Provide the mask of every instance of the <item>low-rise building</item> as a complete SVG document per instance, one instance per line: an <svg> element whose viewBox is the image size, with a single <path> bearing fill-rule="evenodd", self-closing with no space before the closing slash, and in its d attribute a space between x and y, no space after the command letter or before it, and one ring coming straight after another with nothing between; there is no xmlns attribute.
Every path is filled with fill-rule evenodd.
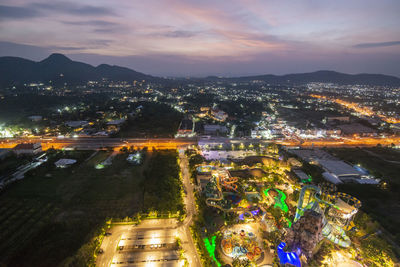
<svg viewBox="0 0 400 267"><path fill-rule="evenodd" d="M37 154L41 152L42 152L42 148L41 143L22 143L24 144L19 144L13 148L14 153L15 153L18 155L22 155L26 154L31 155Z"/></svg>
<svg viewBox="0 0 400 267"><path fill-rule="evenodd" d="M204 132L207 136L209 133L210 135L221 134L226 134L228 131L227 127L222 125L212 125L206 124L208 125L204 125Z"/></svg>
<svg viewBox="0 0 400 267"><path fill-rule="evenodd" d="M353 123L349 124L345 124L336 126L341 130L343 135L347 135L348 136L352 135L367 136L373 136L377 134L377 131L369 127L363 125L359 123Z"/></svg>
<svg viewBox="0 0 400 267"><path fill-rule="evenodd" d="M227 162L229 158L234 160L237 159L243 159L248 156L253 156L257 155L257 152L253 150L227 150L229 151L223 150L202 150L201 153L203 157L207 160L218 160L222 162Z"/></svg>
<svg viewBox="0 0 400 267"><path fill-rule="evenodd" d="M273 137L273 135L270 129L256 128L252 130L251 131L251 138L258 139L272 139Z"/></svg>
<svg viewBox="0 0 400 267"><path fill-rule="evenodd" d="M224 121L228 118L228 114L225 112L221 110L217 109L213 109L212 111L211 109L211 114L212 118L213 118L218 121Z"/></svg>
<svg viewBox="0 0 400 267"><path fill-rule="evenodd" d="M337 121L340 122L338 121L343 122L350 122L350 117L348 116L332 116L330 117L326 117L326 122L333 122Z"/></svg>
<svg viewBox="0 0 400 267"><path fill-rule="evenodd" d="M59 159L58 161L54 163L56 167L61 168L66 168L73 164L75 164L77 161L74 159Z"/></svg>
<svg viewBox="0 0 400 267"><path fill-rule="evenodd" d="M184 118L181 122L179 126L178 131L176 137L191 137L195 135L195 131L194 133L195 128L195 124L193 120L189 118Z"/></svg>
<svg viewBox="0 0 400 267"><path fill-rule="evenodd" d="M65 122L65 126L66 125L69 127L74 128L83 127L89 125L89 122L87 121L69 121Z"/></svg>
<svg viewBox="0 0 400 267"><path fill-rule="evenodd" d="M0 160L4 158L10 153L10 149L4 149L0 148Z"/></svg>
<svg viewBox="0 0 400 267"><path fill-rule="evenodd" d="M32 121L37 122L42 120L42 116L36 115L31 116L27 117Z"/></svg>

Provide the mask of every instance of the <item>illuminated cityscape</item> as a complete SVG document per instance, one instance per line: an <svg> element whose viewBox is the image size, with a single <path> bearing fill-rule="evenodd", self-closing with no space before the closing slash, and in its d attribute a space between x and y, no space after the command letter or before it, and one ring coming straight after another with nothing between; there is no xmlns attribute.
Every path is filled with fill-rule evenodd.
<svg viewBox="0 0 400 267"><path fill-rule="evenodd" d="M90 1L3 0L0 9L0 267L51 267L55 266L140 267L146 266L161 267L395 267L400 265L400 41L400 2L391 0L281 1L243 0L221 1L170 0L122 1Z"/></svg>

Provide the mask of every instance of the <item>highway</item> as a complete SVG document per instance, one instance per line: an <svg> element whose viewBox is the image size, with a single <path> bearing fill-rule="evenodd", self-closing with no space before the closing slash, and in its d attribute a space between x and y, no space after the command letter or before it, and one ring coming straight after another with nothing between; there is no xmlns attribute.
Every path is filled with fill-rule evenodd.
<svg viewBox="0 0 400 267"><path fill-rule="evenodd" d="M116 149L122 148L124 146L128 147L132 146L140 148L147 147L150 149L153 147L159 149L176 149L177 147L197 144L197 139L184 139L164 138L156 139L122 138L87 137L67 138L43 138L35 137L33 138L26 138L0 139L0 148L11 148L20 143L32 143L41 142L44 150L51 148L59 149L64 148L91 149L96 149L110 147Z"/></svg>
<svg viewBox="0 0 400 267"><path fill-rule="evenodd" d="M296 139L272 140L265 140L245 138L219 138L203 139L193 138L189 139L181 138L177 139L173 138L146 139L140 138L115 138L93 137L61 138L45 138L35 137L33 138L24 138L0 139L0 148L11 148L20 143L30 143L41 142L44 150L51 148L59 149L63 148L88 149L111 148L118 150L123 147L129 147L131 146L139 148L148 147L149 149L153 148L160 149L175 149L190 145L197 145L199 140L205 141L225 143L246 143L259 144L274 143L290 147L342 147L352 147L356 146L369 147L378 145L389 146L392 144L400 145L400 137L358 137L348 138L344 137L337 139L306 139L302 140Z"/></svg>

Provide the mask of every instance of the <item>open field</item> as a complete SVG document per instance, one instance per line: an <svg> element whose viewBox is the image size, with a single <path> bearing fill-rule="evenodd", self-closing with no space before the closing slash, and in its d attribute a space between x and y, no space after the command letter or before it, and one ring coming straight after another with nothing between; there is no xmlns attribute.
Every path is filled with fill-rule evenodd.
<svg viewBox="0 0 400 267"><path fill-rule="evenodd" d="M348 148L328 149L332 154L348 162L355 164L359 164L369 170L371 174L382 179L382 181L387 183L387 187L370 185L348 184L344 184L339 187L340 191L348 193L358 198L362 201L362 208L395 236L397 243L400 243L400 197L399 193L400 187L400 163L395 162L400 160L400 152L393 149L387 148L376 147L374 148Z"/></svg>
<svg viewBox="0 0 400 267"><path fill-rule="evenodd" d="M103 151L93 154L95 151L54 151L49 153L49 161L34 170L23 180L11 185L0 194L0 230L0 263L9 266L56 266L64 262L71 262L67 257L73 257L82 246L93 238L104 224L107 218L121 219L132 216L143 209L143 196L144 192L151 200L153 192L146 192L144 186L144 172L151 161L154 153L148 153L143 164L139 166L130 165L126 160L127 154L118 154L113 160L113 164L100 170L95 169L96 165L106 159L112 153ZM53 163L60 158L69 158L78 159L77 163L66 169L57 169ZM176 152L159 152L167 158L176 159ZM93 250L85 255L79 255L84 261L93 256ZM164 160L165 164L169 164L171 160ZM157 176L153 181L157 184Z"/></svg>
<svg viewBox="0 0 400 267"><path fill-rule="evenodd" d="M173 137L177 130L182 119L182 115L178 112L172 108L166 105L146 102L141 102L142 107L143 105L143 110L133 118L129 118L127 122L122 126L120 131L116 136L125 138L128 137L139 137L143 138L158 137Z"/></svg>

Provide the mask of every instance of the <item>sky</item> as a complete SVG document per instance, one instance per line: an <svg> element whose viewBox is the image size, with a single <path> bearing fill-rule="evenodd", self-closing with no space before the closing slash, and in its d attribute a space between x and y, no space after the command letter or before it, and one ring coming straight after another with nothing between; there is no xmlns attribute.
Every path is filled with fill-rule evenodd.
<svg viewBox="0 0 400 267"><path fill-rule="evenodd" d="M180 0L0 0L0 56L19 56L37 61L45 58L51 53L62 53L75 60L97 65L103 63L128 67L149 74L163 76L205 76L209 75L238 76L261 74L281 74L305 72L320 70L332 70L349 73L379 73L400 76L400 0L394 0Z"/></svg>

